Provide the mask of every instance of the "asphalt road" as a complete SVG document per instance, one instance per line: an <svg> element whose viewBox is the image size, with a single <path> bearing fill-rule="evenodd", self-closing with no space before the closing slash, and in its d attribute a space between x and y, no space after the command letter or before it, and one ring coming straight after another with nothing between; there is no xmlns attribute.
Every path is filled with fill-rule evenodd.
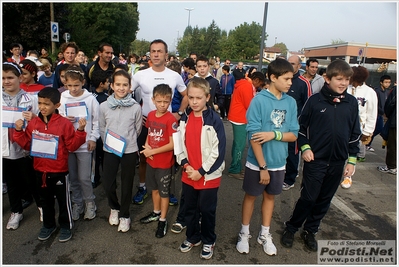
<svg viewBox="0 0 399 267"><path fill-rule="evenodd" d="M269 256L264 253L262 248L255 240L260 227L260 198L258 198L250 227L252 237L250 241L250 251L248 255L239 254L236 249L237 235L241 226L241 209L244 193L241 188L242 181L227 177L227 169L224 173L218 195L217 219L216 226L217 239L213 258L209 260L199 259L200 247L196 247L187 253L182 253L177 249L185 238L185 231L179 234L171 233L170 228L177 215L178 206L170 207L167 217L169 229L165 237L160 239L155 237L156 223L140 224L139 219L148 214L152 209L151 197L147 198L143 205L131 205L132 228L126 233L117 232L117 227L108 225L109 209L102 186L95 189L97 212L97 217L91 221L80 220L75 223L72 240L62 244L58 240L59 229L48 241L38 241L37 236L41 225L37 208L33 204L24 211L24 218L17 230L6 230L5 226L10 215L8 197L3 195L2 245L3 249L2 258L2 265L17 264L41 265L46 264L75 265L82 264L112 264L161 265L238 264L242 265L255 264L317 264L317 253L306 250L298 232L295 236L294 246L290 249L283 248L279 242L284 227L283 222L287 220L299 195L301 173L293 188L276 197L275 206L271 229L278 252L276 256ZM397 210L397 187L396 176L378 172L376 167L384 163L385 151L381 147L381 138L377 137L374 142L375 152L367 152L366 161L358 164L351 189L339 188L328 212L322 222L320 231L316 236L318 240L396 240ZM227 138L226 166L229 166L231 159L230 152L232 136L232 130L229 122L224 122ZM180 191L181 185L178 181L177 186ZM136 176L135 185L139 184Z"/></svg>

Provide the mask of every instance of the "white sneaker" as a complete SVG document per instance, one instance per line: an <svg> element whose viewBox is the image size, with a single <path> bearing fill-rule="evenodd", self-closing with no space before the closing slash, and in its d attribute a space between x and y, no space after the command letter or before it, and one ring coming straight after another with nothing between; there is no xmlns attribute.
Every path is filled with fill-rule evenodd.
<svg viewBox="0 0 399 267"><path fill-rule="evenodd" d="M249 252L249 238L251 238L251 235L240 232L238 237L238 241L236 247L239 253L244 253L248 254Z"/></svg>
<svg viewBox="0 0 399 267"><path fill-rule="evenodd" d="M265 236L260 233L259 234L257 240L259 244L261 244L263 247L264 252L268 255L275 255L277 254L277 250L275 246L272 241L272 237L270 233L269 233Z"/></svg>
<svg viewBox="0 0 399 267"><path fill-rule="evenodd" d="M111 209L110 215L109 218L109 224L112 225L118 225L119 223L119 210Z"/></svg>
<svg viewBox="0 0 399 267"><path fill-rule="evenodd" d="M346 189L350 188L352 184L352 180L350 176L347 176L347 178L346 176L341 184L341 187L345 189Z"/></svg>
<svg viewBox="0 0 399 267"><path fill-rule="evenodd" d="M23 219L23 214L21 213L11 213L11 215L9 219L7 224L6 229L12 229L16 230L19 226L19 222Z"/></svg>
<svg viewBox="0 0 399 267"><path fill-rule="evenodd" d="M38 207L38 209L40 213L40 221L43 222L43 211L42 207Z"/></svg>
<svg viewBox="0 0 399 267"><path fill-rule="evenodd" d="M119 218L120 222L119 221L118 232L120 231L123 232L127 232L130 228L131 220L130 218L126 218L123 217Z"/></svg>
<svg viewBox="0 0 399 267"><path fill-rule="evenodd" d="M86 205L84 219L86 219L90 220L95 218L96 216L96 209L97 209L95 204L92 200L91 202L87 202Z"/></svg>
<svg viewBox="0 0 399 267"><path fill-rule="evenodd" d="M294 187L294 184L290 185L288 185L288 184L284 182L282 188L282 190L286 191L289 190Z"/></svg>
<svg viewBox="0 0 399 267"><path fill-rule="evenodd" d="M80 206L77 204L73 204L72 207L72 219L75 221L79 220L80 216L84 211L82 206Z"/></svg>

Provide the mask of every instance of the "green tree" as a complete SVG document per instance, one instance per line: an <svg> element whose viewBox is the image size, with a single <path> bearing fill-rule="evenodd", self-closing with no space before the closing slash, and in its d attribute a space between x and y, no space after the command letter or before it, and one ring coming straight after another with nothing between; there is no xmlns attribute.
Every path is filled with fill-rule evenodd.
<svg viewBox="0 0 399 267"><path fill-rule="evenodd" d="M221 31L219 27L216 24L214 20L213 19L211 23L206 30L204 44L205 45L204 50L205 48L204 54L208 56L216 56L219 49L219 40L221 36Z"/></svg>
<svg viewBox="0 0 399 267"><path fill-rule="evenodd" d="M9 55L9 45L16 42L22 44L25 50L35 49L40 51L41 47L51 48L50 15L50 3L3 3L2 25L3 29L2 35L3 39L3 48ZM54 12L56 17L65 17L65 11L64 4L54 4ZM60 34L62 28L60 26ZM61 21L57 20L55 21L59 22Z"/></svg>
<svg viewBox="0 0 399 267"><path fill-rule="evenodd" d="M234 56L238 57L238 59L251 59L258 54L259 54L259 50L262 32L262 27L259 23L253 22L251 24L245 23L240 25L230 32L229 39L232 38L234 45L232 48L232 52Z"/></svg>
<svg viewBox="0 0 399 267"><path fill-rule="evenodd" d="M334 44L340 44L345 43L347 42L341 39L332 39L331 42L332 46Z"/></svg>
<svg viewBox="0 0 399 267"><path fill-rule="evenodd" d="M133 41L130 46L130 49L132 53L136 53L137 55L141 56L149 52L150 42L142 39L143 40L137 40L137 39Z"/></svg>
<svg viewBox="0 0 399 267"><path fill-rule="evenodd" d="M288 49L285 44L281 42L282 43L277 43L272 47L276 47L280 49L281 51L281 55L286 56L288 51Z"/></svg>
<svg viewBox="0 0 399 267"><path fill-rule="evenodd" d="M69 12L68 19L68 28L70 29L71 41L75 41L85 52L95 53L97 48L100 43L105 42L110 43L113 47L115 52L122 52L129 53L131 42L135 40L138 29L138 24L139 14L137 10L137 3L127 3L74 3L66 4Z"/></svg>

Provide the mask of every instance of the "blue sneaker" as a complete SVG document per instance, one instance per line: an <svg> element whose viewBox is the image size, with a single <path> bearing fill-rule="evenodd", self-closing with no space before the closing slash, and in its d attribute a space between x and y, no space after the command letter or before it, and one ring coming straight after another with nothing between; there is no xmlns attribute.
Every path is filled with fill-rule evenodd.
<svg viewBox="0 0 399 267"><path fill-rule="evenodd" d="M56 231L56 227L48 228L47 228L43 226L40 230L38 237L39 240L44 241L50 238L51 235Z"/></svg>
<svg viewBox="0 0 399 267"><path fill-rule="evenodd" d="M135 204L139 204L139 205L143 204L145 198L146 200L147 196L148 198L147 189L143 187L138 187L138 191L134 196L132 200L132 203Z"/></svg>
<svg viewBox="0 0 399 267"><path fill-rule="evenodd" d="M170 194L169 199L169 204L170 206L174 206L178 205L178 201L176 197L172 194Z"/></svg>

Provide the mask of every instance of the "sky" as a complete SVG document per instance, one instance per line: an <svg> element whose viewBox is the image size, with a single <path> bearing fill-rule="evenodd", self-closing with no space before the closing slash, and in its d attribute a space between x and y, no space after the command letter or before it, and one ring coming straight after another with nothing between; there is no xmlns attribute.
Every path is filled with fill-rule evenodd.
<svg viewBox="0 0 399 267"><path fill-rule="evenodd" d="M269 47L281 42L285 44L290 51L298 51L305 47L311 47L327 45L331 44L332 40L342 40L346 42L363 43L392 46L397 46L398 3L385 1L374 2L318 1L320 2L304 1L289 2L285 1L269 1L266 24L266 32L268 36L265 46ZM139 31L136 39L151 41L155 39L162 39L169 45L169 51L175 51L177 37L181 38L188 23L190 13L190 27L208 28L213 19L220 29L228 32L241 24L256 22L263 26L263 19L265 2L253 1L231 1L225 2L219 1L205 2L192 1L170 2L142 2L138 1L139 14ZM189 12L185 8L195 8Z"/></svg>

